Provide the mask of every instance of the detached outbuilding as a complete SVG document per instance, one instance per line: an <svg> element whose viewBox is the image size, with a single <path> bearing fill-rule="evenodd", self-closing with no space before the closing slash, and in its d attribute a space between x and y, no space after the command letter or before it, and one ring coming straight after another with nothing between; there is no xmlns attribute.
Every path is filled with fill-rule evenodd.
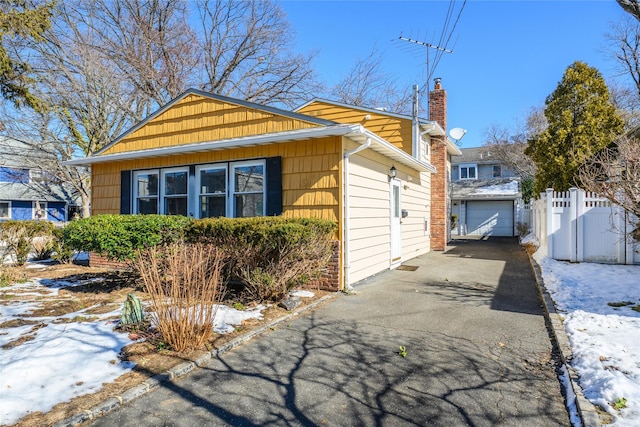
<svg viewBox="0 0 640 427"><path fill-rule="evenodd" d="M123 134L94 156L70 161L69 165L92 165L92 214L152 214L183 215L198 218L222 216L239 217L281 215L285 217L312 217L332 220L339 224L334 253L334 262L338 267L325 286L334 289L340 289L431 250L433 176L446 173L433 165L429 157L413 155L413 145L405 140L413 134L411 117L388 115L380 129L370 125L364 116L374 115L353 107L349 120L328 119L323 113L308 114L312 104L293 112L191 89L187 91ZM424 146L430 147L436 140L446 149L445 130L435 122L419 123ZM397 129L387 135L381 129Z"/></svg>

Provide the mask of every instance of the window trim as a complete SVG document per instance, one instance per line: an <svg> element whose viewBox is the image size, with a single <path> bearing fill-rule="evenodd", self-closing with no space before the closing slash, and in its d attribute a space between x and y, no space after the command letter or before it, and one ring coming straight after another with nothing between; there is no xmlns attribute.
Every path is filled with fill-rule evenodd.
<svg viewBox="0 0 640 427"><path fill-rule="evenodd" d="M233 162L229 162L228 179L228 201L230 198L230 203L227 204L227 217L236 218L235 214L236 210L236 201L235 196L238 194L257 194L257 191L247 192L236 192L235 183L235 169L240 167L251 166L262 166L263 185L262 186L262 212L259 216L266 216L266 206L267 202L266 198L267 192L267 184L266 159L261 159L257 160L252 160Z"/></svg>
<svg viewBox="0 0 640 427"><path fill-rule="evenodd" d="M185 216L189 214L189 210L191 197L189 189L189 167L187 166L164 168L160 169L159 181L158 214L167 215L166 210L166 203L167 199L176 198L181 198L186 196L186 214ZM166 195L166 174L181 172L186 173L186 193L175 194L171 195Z"/></svg>
<svg viewBox="0 0 640 427"><path fill-rule="evenodd" d="M8 207L7 212L8 215L6 217L0 216L0 220L10 220L12 217L12 204L10 200L0 200L0 204L2 204L6 203Z"/></svg>
<svg viewBox="0 0 640 427"><path fill-rule="evenodd" d="M225 217L229 217L229 170L230 162L219 162L221 163L216 163L197 165L195 169L195 183L196 181L195 189L196 207L195 211L198 218L206 218L202 216L201 200L203 196L215 195L215 193L202 193L201 171L205 170L222 169L225 173L225 189L224 193L225 203Z"/></svg>
<svg viewBox="0 0 640 427"><path fill-rule="evenodd" d="M459 164L458 167L458 178L461 180L474 180L478 179L478 171L477 164L471 163L468 163L464 164ZM469 176L469 172L470 168L475 170L474 177L470 178ZM462 168L467 169L467 177L462 177Z"/></svg>
<svg viewBox="0 0 640 427"><path fill-rule="evenodd" d="M132 176L132 192L133 196L131 199L132 207L131 211L135 214L140 214L139 210L138 201L139 197L138 190L138 177L141 175L154 174L158 175L158 185L160 188L160 169L148 169L144 170L137 170L133 171ZM159 204L161 192L159 187L156 196L152 196L156 198L156 211L160 214L160 208Z"/></svg>

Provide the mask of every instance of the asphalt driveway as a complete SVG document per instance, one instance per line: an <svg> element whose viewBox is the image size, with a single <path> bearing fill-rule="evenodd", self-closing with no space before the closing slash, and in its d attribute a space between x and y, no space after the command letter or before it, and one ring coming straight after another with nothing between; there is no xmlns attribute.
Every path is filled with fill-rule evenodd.
<svg viewBox="0 0 640 427"><path fill-rule="evenodd" d="M428 425L451 426L570 426L551 354L550 340L528 259L514 238L499 238L486 241L455 241L446 252L433 252L406 263L419 268L385 272L356 287L357 295L343 296L211 361L207 366L141 397L93 422L91 426L255 426L274 425L381 426ZM399 354L400 346L406 347L406 358Z"/></svg>

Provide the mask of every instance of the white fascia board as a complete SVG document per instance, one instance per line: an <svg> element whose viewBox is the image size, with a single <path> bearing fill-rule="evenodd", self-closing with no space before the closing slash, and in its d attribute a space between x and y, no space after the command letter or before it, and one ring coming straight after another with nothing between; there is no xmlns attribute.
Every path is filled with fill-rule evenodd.
<svg viewBox="0 0 640 427"><path fill-rule="evenodd" d="M359 144L364 144L367 138L370 138L372 142L371 149L391 159L418 171L425 172L436 173L437 171L436 167L429 163L423 162L416 159L377 135L360 125L356 125L359 127L357 133L345 135Z"/></svg>
<svg viewBox="0 0 640 427"><path fill-rule="evenodd" d="M450 155L454 156L458 156L462 155L460 148L447 137L446 140L446 145L447 151Z"/></svg>
<svg viewBox="0 0 640 427"><path fill-rule="evenodd" d="M229 139L216 141L203 142L181 145L117 153L76 159L64 162L65 165L78 166L83 166L100 163L155 157L161 157L182 154L221 150L286 142L290 141L333 136L342 136L354 131L359 125L336 125L292 131Z"/></svg>
<svg viewBox="0 0 640 427"><path fill-rule="evenodd" d="M246 137L173 146L102 155L71 160L62 163L71 166L88 166L92 164L148 158L222 150L287 142L292 141L337 136L345 136L361 144L365 143L367 137L371 138L373 143L371 148L383 155L419 171L435 173L436 169L433 165L419 161L375 134L367 130L361 125L342 124L292 131Z"/></svg>
<svg viewBox="0 0 640 427"><path fill-rule="evenodd" d="M421 128L421 132L425 132L430 136L446 136L446 133L439 123L432 121L427 122L421 121L420 124Z"/></svg>

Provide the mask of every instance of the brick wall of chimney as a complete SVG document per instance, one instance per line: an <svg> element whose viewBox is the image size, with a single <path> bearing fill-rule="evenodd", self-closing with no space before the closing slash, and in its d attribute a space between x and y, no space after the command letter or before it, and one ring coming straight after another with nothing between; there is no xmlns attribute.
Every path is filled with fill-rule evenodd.
<svg viewBox="0 0 640 427"><path fill-rule="evenodd" d="M431 224L430 228L431 240L431 250L445 251L448 238L448 214L447 210L448 202L449 185L447 176L448 162L448 155L446 147L446 137L431 137L431 162L437 169L437 173L432 175L431 184ZM430 92L429 101L430 120L435 121L444 129L446 134L447 126L447 96L446 92L442 87L440 79L436 79L434 89Z"/></svg>

